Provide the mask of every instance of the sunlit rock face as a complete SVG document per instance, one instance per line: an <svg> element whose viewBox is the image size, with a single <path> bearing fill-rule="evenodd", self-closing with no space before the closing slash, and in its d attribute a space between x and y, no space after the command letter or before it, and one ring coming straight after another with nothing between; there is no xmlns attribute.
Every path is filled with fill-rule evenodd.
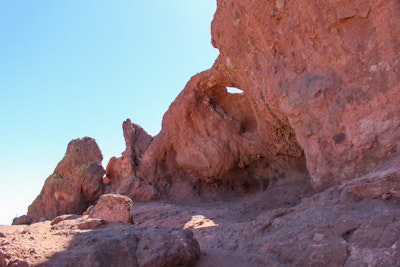
<svg viewBox="0 0 400 267"><path fill-rule="evenodd" d="M400 109L398 103L398 96L400 92L400 60L399 56L400 38L400 1L368 1L364 0L344 1L246 1L220 0L212 25L212 43L221 53L212 68L193 77L165 114L162 131L154 140L144 155L138 174L158 184L158 189L182 196L183 192L200 193L214 189L245 194L263 187L263 180L274 181L287 177L310 178L313 186L319 191L346 180L365 174L387 159L400 148ZM225 91L227 86L241 89L243 94L232 94Z"/></svg>
<svg viewBox="0 0 400 267"><path fill-rule="evenodd" d="M68 262L67 258L92 260L96 263L106 261L96 255L110 255L110 265L128 262L121 255L128 255L130 259L154 259L158 261L138 262L139 266L190 266L198 257L222 260L224 266L396 266L400 260L400 214L399 209L400 187L400 109L398 98L400 90L400 0L377 1L368 0L336 1L293 1L217 0L217 9L212 25L212 43L221 53L211 68L192 77L164 116L162 130L157 136L151 137L139 126L128 120L123 123L126 148L121 157L111 159L103 176L100 151L91 138L73 140L68 147L67 154L47 181L41 193L29 209L28 215L37 221L41 215L50 218L61 213L78 213L91 202L95 202L101 193L127 194L135 203L132 213L134 220L140 227L119 223L110 225L111 233L103 225L105 218L77 221L79 229L100 228L107 231L90 231L76 239L76 244L84 244L50 258L50 263ZM16 241L36 242L33 247L39 250L37 238L25 238L29 230L14 234L16 227L0 233L5 245L0 247L0 266L26 253L36 260L36 256ZM135 255L125 252L130 246L110 237L123 232L123 240L134 240ZM115 206L110 200L103 211L109 219ZM60 229L65 234L66 216L51 230ZM189 231L161 230L160 226L190 229L198 243ZM185 201L142 202L159 198ZM46 238L61 236L60 232L51 233L47 228ZM83 247L89 247L96 254L93 258ZM231 196L245 196L256 195L231 201ZM38 252L48 259L46 247ZM44 222L23 229L30 229L50 223ZM29 218L21 217L17 221L30 223ZM139 233L129 231L149 226ZM115 249L109 254L103 248L111 248ZM159 246L173 254L166 254Z"/></svg>
<svg viewBox="0 0 400 267"><path fill-rule="evenodd" d="M129 118L122 125L123 133L126 145L125 150L120 157L115 157L111 158L106 168L106 175L103 180L104 184L103 188L105 193L116 193L126 195L135 200L148 201L157 197L153 186L144 181L144 180L137 177L137 170L142 159L144 153L151 143L153 138L140 126L134 123L133 124Z"/></svg>
<svg viewBox="0 0 400 267"><path fill-rule="evenodd" d="M226 79L218 61L212 69L194 76L174 102L164 117L162 132L154 140L144 155L138 173L139 177L145 177L157 185L161 195L168 195L174 198L184 198L196 195L202 196L223 193L238 195L247 195L267 189L269 183L275 182L280 179L304 180L308 176L303 149L298 145L293 130L266 109L260 110L255 106L251 95L246 92L240 93L231 93L227 91L226 86L237 86ZM266 112L261 119L262 112Z"/></svg>
<svg viewBox="0 0 400 267"><path fill-rule="evenodd" d="M400 38L400 3L396 1L328 1L315 3L315 1L245 1L219 0L211 29L213 45L221 52L211 68L192 77L165 114L161 132L153 138L139 126L127 120L123 125L126 149L121 157L111 159L107 168L102 192L124 194L136 201L164 198L186 199L196 196L233 195L243 196L266 190L277 183L299 183L306 192L312 188L322 190L368 173L391 157L400 147L400 113L397 96L400 92L400 60L399 56ZM239 89L233 93L231 87Z"/></svg>
<svg viewBox="0 0 400 267"><path fill-rule="evenodd" d="M102 178L105 172L101 164L103 156L95 140L89 137L86 137L73 140L69 143L65 156L58 164L53 174L47 178L40 194L28 208L28 216L32 218L34 222L44 219L52 219L63 214L81 214L89 206L95 202L102 193Z"/></svg>
<svg viewBox="0 0 400 267"><path fill-rule="evenodd" d="M253 109L259 125L259 132L264 132L262 127L271 121L270 116L295 133L295 139L304 152L308 170L312 178L313 185L319 189L323 189L347 179L365 174L400 148L399 136L400 116L397 96L400 92L400 61L399 56L400 38L400 1L367 1L363 0L345 1L238 1L220 0L212 27L213 44L220 50L217 67L231 83L245 91L250 103L249 108Z"/></svg>

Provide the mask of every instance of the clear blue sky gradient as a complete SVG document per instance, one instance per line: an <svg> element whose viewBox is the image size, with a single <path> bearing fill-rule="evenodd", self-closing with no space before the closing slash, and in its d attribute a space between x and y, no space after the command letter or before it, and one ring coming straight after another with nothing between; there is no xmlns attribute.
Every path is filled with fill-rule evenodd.
<svg viewBox="0 0 400 267"><path fill-rule="evenodd" d="M64 155L69 141L78 137L90 136L96 139L104 155L103 166L107 164L110 156L118 156L125 150L121 124L127 117L139 124L151 134L156 135L160 130L162 117L170 104L193 75L211 67L219 52L211 46L210 24L216 8L215 0L125 1L120 0L112 1L89 0L81 1L19 0L14 1L0 1L0 181L1 185L0 204L0 224L10 224L13 216L26 214L28 206L40 192L45 180L52 172Z"/></svg>

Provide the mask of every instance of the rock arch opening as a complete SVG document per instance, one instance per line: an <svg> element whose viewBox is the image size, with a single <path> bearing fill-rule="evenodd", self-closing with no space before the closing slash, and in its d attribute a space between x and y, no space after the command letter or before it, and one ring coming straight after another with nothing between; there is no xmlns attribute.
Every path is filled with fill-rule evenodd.
<svg viewBox="0 0 400 267"><path fill-rule="evenodd" d="M244 92L243 90L235 87L231 87L227 86L226 89L229 94L243 94Z"/></svg>

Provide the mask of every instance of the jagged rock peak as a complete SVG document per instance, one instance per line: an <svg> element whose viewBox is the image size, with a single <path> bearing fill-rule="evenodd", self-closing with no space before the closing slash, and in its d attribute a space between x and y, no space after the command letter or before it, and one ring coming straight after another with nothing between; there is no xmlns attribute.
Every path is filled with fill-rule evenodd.
<svg viewBox="0 0 400 267"><path fill-rule="evenodd" d="M55 169L54 173L47 178L40 194L28 208L28 215L36 222L42 218L47 219L52 219L59 215L75 213L80 214L98 199L102 193L102 179L105 172L101 164L103 156L95 140L89 137L74 139L69 144L65 156L59 163Z"/></svg>

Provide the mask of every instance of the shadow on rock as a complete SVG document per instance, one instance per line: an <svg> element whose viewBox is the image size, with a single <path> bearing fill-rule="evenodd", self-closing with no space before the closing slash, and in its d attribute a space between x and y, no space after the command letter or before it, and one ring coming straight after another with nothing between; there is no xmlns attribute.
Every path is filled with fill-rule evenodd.
<svg viewBox="0 0 400 267"><path fill-rule="evenodd" d="M200 254L200 247L190 231L181 230L162 227L140 227L124 223L109 223L96 229L80 231L74 234L73 239L64 251L56 253L46 262L38 265L43 267L48 266L128 266L190 266L196 261ZM61 235L65 234L65 228L54 230Z"/></svg>

